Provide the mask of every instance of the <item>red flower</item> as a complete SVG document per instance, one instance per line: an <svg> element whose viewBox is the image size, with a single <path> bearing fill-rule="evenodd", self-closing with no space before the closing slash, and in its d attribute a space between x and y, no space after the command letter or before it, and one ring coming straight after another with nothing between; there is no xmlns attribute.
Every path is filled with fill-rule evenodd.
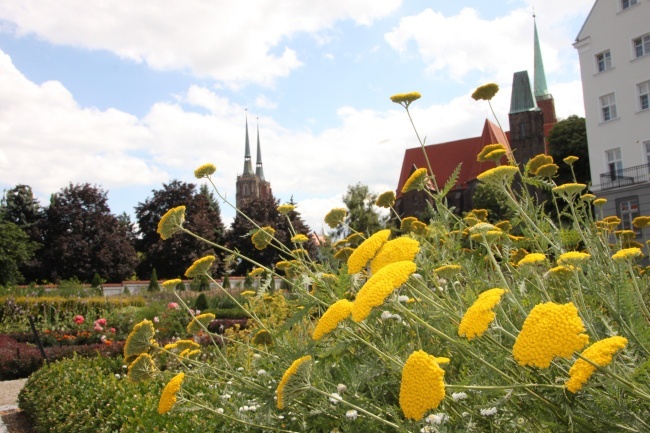
<svg viewBox="0 0 650 433"><path fill-rule="evenodd" d="M76 324L80 325L81 324L85 321L84 317L81 315L76 315L73 320Z"/></svg>

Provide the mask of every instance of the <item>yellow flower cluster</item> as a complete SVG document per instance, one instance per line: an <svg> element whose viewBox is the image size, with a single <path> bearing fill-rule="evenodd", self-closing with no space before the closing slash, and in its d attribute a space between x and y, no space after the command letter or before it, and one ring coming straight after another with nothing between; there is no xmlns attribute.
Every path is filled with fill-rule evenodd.
<svg viewBox="0 0 650 433"><path fill-rule="evenodd" d="M493 144L488 144L481 150L477 156L477 162L498 161L501 157L507 153L507 151L504 145L499 143Z"/></svg>
<svg viewBox="0 0 650 433"><path fill-rule="evenodd" d="M488 170L478 175L477 178L481 181L485 183L493 184L498 185L504 183L511 183L515 175L519 171L517 167L507 165L509 166L499 166Z"/></svg>
<svg viewBox="0 0 650 433"><path fill-rule="evenodd" d="M650 216L639 216L635 218L634 218L632 222L633 226L637 228L642 228L650 226Z"/></svg>
<svg viewBox="0 0 650 433"><path fill-rule="evenodd" d="M344 247L339 250L334 254L334 258L338 260L348 260L354 251L354 249L349 247Z"/></svg>
<svg viewBox="0 0 650 433"><path fill-rule="evenodd" d="M378 196L378 197L375 203L377 205L376 206L384 208L389 208L393 206L395 202L395 193L392 191L387 191Z"/></svg>
<svg viewBox="0 0 650 433"><path fill-rule="evenodd" d="M272 241L275 234L275 229L268 226L266 226L259 229L251 236L251 240L253 243L256 249L261 250L265 249Z"/></svg>
<svg viewBox="0 0 650 433"><path fill-rule="evenodd" d="M581 193L586 187L586 185L581 183L565 183L565 184L552 188L552 191L568 199L577 194Z"/></svg>
<svg viewBox="0 0 650 433"><path fill-rule="evenodd" d="M249 276L255 278L253 277L257 277L261 275L265 272L265 269L260 267L256 267L251 271L249 272Z"/></svg>
<svg viewBox="0 0 650 433"><path fill-rule="evenodd" d="M358 246L352 253L348 259L348 274L354 274L360 272L375 255L380 248L386 243L391 232L390 229L384 229L377 232L371 236Z"/></svg>
<svg viewBox="0 0 650 433"><path fill-rule="evenodd" d="M164 414L171 410L176 403L177 399L176 395L180 389L184 378L184 373L182 372L172 378L163 390L160 400L159 399L158 412L160 414Z"/></svg>
<svg viewBox="0 0 650 433"><path fill-rule="evenodd" d="M309 354L295 360L285 372L277 388L277 409L283 409L288 401L284 401L286 400L285 392L294 381L296 381L297 376L296 376L300 369L307 368L312 358Z"/></svg>
<svg viewBox="0 0 650 433"><path fill-rule="evenodd" d="M273 338L271 334L267 330L263 329L260 329L254 336L252 340L253 343L259 345L263 345L268 346L272 344L273 342Z"/></svg>
<svg viewBox="0 0 650 433"><path fill-rule="evenodd" d="M607 203L607 199L603 198L598 198L594 200L593 203L596 206L601 206Z"/></svg>
<svg viewBox="0 0 650 433"><path fill-rule="evenodd" d="M187 325L187 332L190 334L196 334L202 331L214 320L216 316L211 313L205 313L198 316L194 317L192 321Z"/></svg>
<svg viewBox="0 0 650 433"><path fill-rule="evenodd" d="M571 251L560 255L557 261L558 264L561 265L578 266L584 262L585 262L591 258L591 254L580 252L575 251Z"/></svg>
<svg viewBox="0 0 650 433"><path fill-rule="evenodd" d="M174 344L174 348L179 351L183 351L188 349L193 350L195 350L200 349L200 345L192 340L184 339L180 340L177 340Z"/></svg>
<svg viewBox="0 0 650 433"><path fill-rule="evenodd" d="M399 403L405 417L416 421L420 421L428 410L438 407L445 395L444 372L440 367L435 357L421 350L412 353L407 360L402 371L402 377L399 398Z"/></svg>
<svg viewBox="0 0 650 433"><path fill-rule="evenodd" d="M204 164L197 168L194 172L195 178L199 179L210 176L216 172L216 167L215 165L211 163L206 163L208 164Z"/></svg>
<svg viewBox="0 0 650 433"><path fill-rule="evenodd" d="M525 320L521 331L513 347L513 354L516 361L522 366L531 365L542 368L548 368L553 358L558 357L570 358L574 352L582 349L589 341L588 335L584 333L585 328L576 308L573 303L559 304L549 302L536 305Z"/></svg>
<svg viewBox="0 0 650 433"><path fill-rule="evenodd" d="M339 225L343 223L347 214L347 210L343 208L334 208L327 213L324 219L325 223L332 229L334 229Z"/></svg>
<svg viewBox="0 0 650 433"><path fill-rule="evenodd" d="M309 239L306 235L302 234L297 234L291 238L291 242L298 243L303 243L308 241Z"/></svg>
<svg viewBox="0 0 650 433"><path fill-rule="evenodd" d="M127 359L134 357L148 350L152 346L156 344L153 338L155 334L155 330L151 321L146 319L135 325L132 331L127 338L124 347L124 358Z"/></svg>
<svg viewBox="0 0 650 433"><path fill-rule="evenodd" d="M476 337L480 337L485 333L495 317L494 308L500 301L506 290L498 288L493 288L482 293L467 311L461 320L458 332L459 336L465 336L470 340Z"/></svg>
<svg viewBox="0 0 650 433"><path fill-rule="evenodd" d="M182 225L185 220L185 214L186 206L178 206L167 211L160 220L158 224L157 231L163 240L165 240L181 230Z"/></svg>
<svg viewBox="0 0 650 433"><path fill-rule="evenodd" d="M518 266L535 265L541 264L542 263L546 260L546 256L544 254L540 253L530 253L526 255L523 258L517 262Z"/></svg>
<svg viewBox="0 0 650 433"><path fill-rule="evenodd" d="M162 283L162 287L165 289L170 289L172 290L176 288L176 286L177 286L182 283L182 280L178 279L170 279L172 280L168 280Z"/></svg>
<svg viewBox="0 0 650 433"><path fill-rule="evenodd" d="M533 175L537 175L538 169L546 165L553 164L554 160L551 156L543 154L539 154L529 160L526 165L526 168L529 174Z"/></svg>
<svg viewBox="0 0 650 433"><path fill-rule="evenodd" d="M401 193L406 193L412 190L416 190L423 186L425 179L427 175L427 168L419 168L412 173L405 183L402 189Z"/></svg>
<svg viewBox="0 0 650 433"><path fill-rule="evenodd" d="M334 330L338 325L341 322L349 317L352 311L353 303L345 299L343 299L336 302L330 306L319 320L317 325L312 335L312 339L316 341L320 340L324 336Z"/></svg>
<svg viewBox="0 0 650 433"><path fill-rule="evenodd" d="M452 265L444 265L437 268L432 271L439 277L447 279L451 278L460 272L462 268L458 265L450 264Z"/></svg>
<svg viewBox="0 0 650 433"><path fill-rule="evenodd" d="M559 166L553 163L549 164L546 164L538 168L535 175L539 177L546 177L550 178L554 176L557 172L559 170Z"/></svg>
<svg viewBox="0 0 650 433"><path fill-rule="evenodd" d="M485 100L489 101L495 96L499 89L498 84L494 83L490 83L480 86L473 92L472 97L475 101L481 100Z"/></svg>
<svg viewBox="0 0 650 433"><path fill-rule="evenodd" d="M382 268L367 281L358 293L353 306L352 313L352 317L355 322L361 322L368 316L373 308L382 304L389 295L398 287L405 283L409 277L416 269L415 263L408 261L403 261L390 264Z"/></svg>
<svg viewBox="0 0 650 433"><path fill-rule="evenodd" d="M197 260L186 270L185 275L189 278L193 278L202 275L208 274L211 267L216 257L212 255L208 255Z"/></svg>
<svg viewBox="0 0 650 433"><path fill-rule="evenodd" d="M277 207L277 211L281 214L285 215L294 210L295 209L295 205L289 204L283 204Z"/></svg>
<svg viewBox="0 0 650 433"><path fill-rule="evenodd" d="M418 92L407 92L409 93L396 94L390 97L391 101L399 104L407 108L410 104L416 100L421 98L421 94Z"/></svg>
<svg viewBox="0 0 650 433"><path fill-rule="evenodd" d="M623 261L632 260L639 257L643 257L643 253L640 248L634 247L630 248L626 248L619 251L612 255L612 260L617 261Z"/></svg>
<svg viewBox="0 0 650 433"><path fill-rule="evenodd" d="M134 382L139 382L147 380L153 378L157 370L152 357L147 353L142 353L129 365L127 374L129 378Z"/></svg>
<svg viewBox="0 0 650 433"><path fill-rule="evenodd" d="M420 249L420 245L418 241L407 237L400 237L387 242L381 247L370 263L371 271L374 274L387 265L395 262L404 261L413 261Z"/></svg>
<svg viewBox="0 0 650 433"><path fill-rule="evenodd" d="M575 156L568 156L563 159L563 160L566 164L571 166L574 163L579 160L579 157Z"/></svg>
<svg viewBox="0 0 650 433"><path fill-rule="evenodd" d="M611 363L613 355L627 345L628 341L625 337L613 336L596 342L586 349L581 355L601 367L605 367ZM597 367L582 359L577 359L569 371L570 378L565 385L568 390L573 393L578 392L591 376Z"/></svg>

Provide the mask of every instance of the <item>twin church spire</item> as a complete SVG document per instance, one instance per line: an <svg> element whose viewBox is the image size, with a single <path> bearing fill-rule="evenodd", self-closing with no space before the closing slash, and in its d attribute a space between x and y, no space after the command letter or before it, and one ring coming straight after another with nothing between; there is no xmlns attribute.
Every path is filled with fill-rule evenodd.
<svg viewBox="0 0 650 433"><path fill-rule="evenodd" d="M259 133L259 121L257 127L257 156L255 173L253 173L250 146L249 137L247 115L246 117L245 145L245 157L243 175L252 176L254 175L259 177L264 182L264 176L261 152L260 138Z"/></svg>
<svg viewBox="0 0 650 433"><path fill-rule="evenodd" d="M242 175L237 176L236 195L236 206L239 208L249 202L259 199L263 199L272 197L271 187L269 182L265 178L262 161L259 127L259 121L257 125L257 154L255 170L253 170L250 141L248 127L248 120L246 115L245 148L244 166Z"/></svg>

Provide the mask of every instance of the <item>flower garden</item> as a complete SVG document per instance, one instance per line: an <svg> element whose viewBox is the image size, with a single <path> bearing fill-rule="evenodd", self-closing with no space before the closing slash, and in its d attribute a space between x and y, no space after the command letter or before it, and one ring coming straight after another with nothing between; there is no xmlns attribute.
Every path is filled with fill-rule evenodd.
<svg viewBox="0 0 650 433"><path fill-rule="evenodd" d="M70 341L82 341L111 347L124 340L120 356L84 359L76 357L34 372L20 395L20 405L34 420L37 431L139 432L154 431L310 432L593 431L650 431L650 275L645 267L649 246L636 243L634 230L620 230L620 219L601 215L602 199L593 196L579 180L559 185L553 180L559 164L574 164L573 157L560 162L542 154L520 167L503 144L492 144L477 155L479 161L495 163L477 178L499 192L514 216L508 221L493 221L488 211L479 208L459 217L444 200L455 179L438 179L426 167L415 171L402 190L426 191L433 203L433 219L428 223L395 215L396 226L370 234L354 233L332 245L336 252L328 260L314 261L300 246L307 238L293 232L293 251L275 241L273 227L258 227L250 236L256 248L281 248L285 259L272 268L254 263L258 289L233 298L225 289L221 296L249 317L245 325L214 329L220 310L197 311L192 301L173 292L179 280L166 281L159 299L124 298L118 307L105 300L80 302L15 300L14 311L29 309L53 326L46 338L63 347ZM197 236L184 227L186 207L171 208L158 225L160 237ZM186 277L208 276L214 256L206 256L187 266ZM345 223L345 209L334 209L324 219L332 229ZM420 94L407 92L390 98L407 110ZM489 101L498 89L491 85L477 89L475 99ZM390 191L378 197L377 205L392 209L396 195ZM217 167L208 163L194 172L210 182ZM648 230L650 216L634 219L635 229ZM273 291L273 276L282 278L287 291ZM7 306L5 301L2 323L12 314ZM220 245L212 245L237 257L238 253ZM541 202L549 203L556 212L549 214ZM277 211L289 212L294 206L286 204Z"/></svg>

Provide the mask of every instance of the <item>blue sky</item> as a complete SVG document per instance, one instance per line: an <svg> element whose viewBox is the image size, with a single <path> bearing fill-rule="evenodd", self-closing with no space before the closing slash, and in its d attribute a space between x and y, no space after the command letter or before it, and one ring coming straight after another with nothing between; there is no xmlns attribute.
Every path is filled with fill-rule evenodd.
<svg viewBox="0 0 650 433"><path fill-rule="evenodd" d="M396 187L404 150L418 144L403 110L388 100L391 94L417 90L424 96L411 109L418 128L429 144L479 135L485 118L490 116L487 106L468 97L478 85L495 81L502 87L493 104L506 125L512 73L526 69L532 74L533 46L533 8L531 0L478 1L364 0L331 0L327 2L260 0L243 2L190 0L183 2L157 0L96 2L77 0L3 0L0 4L0 138L0 188L10 188L19 183L29 184L44 205L50 194L73 182L89 182L107 189L112 212L132 214L134 207L171 179L193 181L192 171L200 164L211 161L219 167L215 179L220 191L234 201L235 178L243 169L245 109L253 142L258 117L265 173L277 198L285 202L293 196L310 227L320 231L325 212L338 205L349 184L365 183L377 194ZM571 46L594 0L548 0L534 5L550 91L555 97L558 117L584 113L577 54ZM235 213L223 203L223 217L228 222Z"/></svg>

